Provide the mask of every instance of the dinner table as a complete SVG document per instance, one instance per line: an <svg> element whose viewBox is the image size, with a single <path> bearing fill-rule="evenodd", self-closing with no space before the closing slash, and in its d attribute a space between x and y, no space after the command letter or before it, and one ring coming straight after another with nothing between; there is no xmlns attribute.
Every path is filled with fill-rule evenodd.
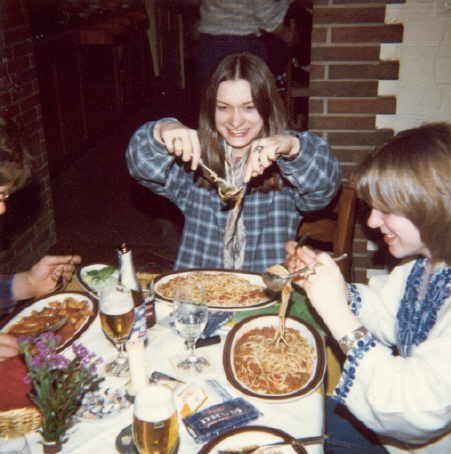
<svg viewBox="0 0 451 454"><path fill-rule="evenodd" d="M210 365L204 372L194 375L180 376L174 366L175 358L186 353L183 340L170 323L170 315L172 311L172 303L155 299L156 324L148 329L144 351L145 369L147 377L156 371L178 379L183 382L180 389L192 386L205 390L207 398L202 408L215 403L216 396L210 396L206 383L213 381L231 397L242 397L258 409L260 416L249 424L279 429L297 438L325 436L325 391L323 382L309 394L293 399L273 401L243 395L228 382L223 365L224 340L234 321L233 319L218 331L222 342L200 348L196 352L208 358ZM131 402L117 411L100 418L89 418L77 416L74 424L66 434L66 440L63 446L63 453L78 454L122 452L118 447L118 435L133 423L133 406ZM103 333L98 315L76 341L82 344L98 356L106 363L115 356L116 350ZM179 454L189 454L199 452L203 445L195 442L187 430L179 415ZM119 378L106 376L101 385L104 388L123 390L129 386L129 378ZM37 432L27 433L26 437L31 453L42 453L41 437ZM320 454L324 452L323 440L304 447L309 454ZM75 276L63 292L84 291L77 277ZM245 313L237 313L236 321L244 317Z"/></svg>

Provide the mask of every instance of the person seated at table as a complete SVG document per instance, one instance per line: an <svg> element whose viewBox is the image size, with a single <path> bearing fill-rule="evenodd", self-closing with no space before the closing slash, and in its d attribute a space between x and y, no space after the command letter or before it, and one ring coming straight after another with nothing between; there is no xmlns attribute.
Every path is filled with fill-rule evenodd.
<svg viewBox="0 0 451 454"><path fill-rule="evenodd" d="M440 453L451 452L451 179L450 124L434 123L401 132L361 165L355 177L358 196L372 208L366 225L380 231L391 255L403 261L387 275L373 277L368 284L346 284L338 266L326 253L315 252L307 248L296 248L294 241L287 245L287 266L292 271L302 266L311 266L312 272L307 278L298 280L313 305L346 355L341 378L332 397L372 430L385 437L383 443L390 452ZM353 441L336 414L331 413L328 418L331 452L343 452L334 448L337 440L351 448ZM357 452L370 452L357 446Z"/></svg>
<svg viewBox="0 0 451 454"><path fill-rule="evenodd" d="M302 217L301 212L317 210L327 205L334 195L340 183L340 171L338 162L323 139L309 132L288 131L284 104L277 91L274 78L266 64L258 57L248 52L228 55L220 63L210 80L200 113L198 130L191 129L171 117L145 123L133 134L126 153L130 173L138 182L175 203L184 214L185 223L175 268L222 268L250 270L260 272L284 259L284 244L295 235ZM214 186L199 164L201 160L232 184L239 186L248 184L239 213L234 203L222 203Z"/></svg>
<svg viewBox="0 0 451 454"><path fill-rule="evenodd" d="M0 317L12 310L18 300L40 297L50 293L54 290L61 279L67 282L71 279L76 264L81 263L81 258L76 255L66 255L62 256L46 256L42 258L27 271L8 274L0 274ZM20 141L19 133L14 123L4 117L0 117L0 215L5 214L7 207L6 203L10 195L24 185L28 181L30 173L29 161ZM18 348L15 338L6 334L0 334L0 361L17 354Z"/></svg>

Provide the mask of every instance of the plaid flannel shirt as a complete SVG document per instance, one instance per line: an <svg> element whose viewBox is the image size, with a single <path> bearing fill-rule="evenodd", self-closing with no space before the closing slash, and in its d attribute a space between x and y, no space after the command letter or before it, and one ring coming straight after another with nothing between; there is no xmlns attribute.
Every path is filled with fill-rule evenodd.
<svg viewBox="0 0 451 454"><path fill-rule="evenodd" d="M247 194L243 202L242 214L246 229L245 257L242 269L261 272L270 266L283 261L285 256L284 246L287 241L295 238L303 212L317 210L326 206L332 199L340 184L340 170L338 161L330 151L328 144L321 138L309 132L289 132L300 138L301 148L299 155L291 160L279 158L277 164L284 178L284 185L280 191L273 190L266 193L255 191ZM154 139L153 130L156 122L148 122L139 128L132 136L126 154L130 174L140 183L154 192L171 200L184 214L185 222L181 243L174 269L197 268L223 268L224 234L228 210L215 191L199 187L195 184L194 174L167 152L164 146Z"/></svg>
<svg viewBox="0 0 451 454"><path fill-rule="evenodd" d="M13 298L12 289L12 285L14 274L0 274L0 315L3 315L9 312L11 308L16 304Z"/></svg>

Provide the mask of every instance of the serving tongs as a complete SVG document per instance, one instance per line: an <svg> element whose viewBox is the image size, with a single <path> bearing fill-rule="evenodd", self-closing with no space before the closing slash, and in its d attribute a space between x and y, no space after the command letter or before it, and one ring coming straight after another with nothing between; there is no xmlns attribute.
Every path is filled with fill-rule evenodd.
<svg viewBox="0 0 451 454"><path fill-rule="evenodd" d="M244 189L231 184L227 182L224 178L220 177L217 173L210 168L200 159L199 164L207 173L207 176L211 181L217 185L218 193L219 197L224 201L234 200L238 200Z"/></svg>

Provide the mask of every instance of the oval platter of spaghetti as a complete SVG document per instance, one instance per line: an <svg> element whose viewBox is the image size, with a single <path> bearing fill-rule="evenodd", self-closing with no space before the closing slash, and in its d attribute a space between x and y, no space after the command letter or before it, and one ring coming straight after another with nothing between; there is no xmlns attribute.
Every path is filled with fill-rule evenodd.
<svg viewBox="0 0 451 454"><path fill-rule="evenodd" d="M223 365L227 380L233 387L246 396L262 399L268 402L282 402L303 397L314 391L322 382L326 368L325 349L324 343L320 335L315 328L306 322L296 317L286 317L285 334L286 343L275 341L279 320L277 315L256 315L245 319L235 325L226 337L223 353Z"/></svg>

